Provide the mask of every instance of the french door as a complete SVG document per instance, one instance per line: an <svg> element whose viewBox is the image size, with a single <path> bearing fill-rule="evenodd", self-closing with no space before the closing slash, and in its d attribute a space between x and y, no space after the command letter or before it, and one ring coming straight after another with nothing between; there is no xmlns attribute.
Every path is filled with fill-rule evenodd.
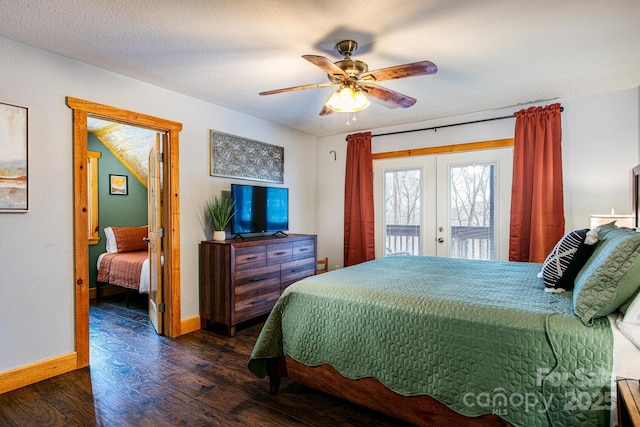
<svg viewBox="0 0 640 427"><path fill-rule="evenodd" d="M374 195L376 226L376 257L404 255L420 255L477 259L508 259L509 217L513 148L494 149L375 160L374 165Z"/></svg>

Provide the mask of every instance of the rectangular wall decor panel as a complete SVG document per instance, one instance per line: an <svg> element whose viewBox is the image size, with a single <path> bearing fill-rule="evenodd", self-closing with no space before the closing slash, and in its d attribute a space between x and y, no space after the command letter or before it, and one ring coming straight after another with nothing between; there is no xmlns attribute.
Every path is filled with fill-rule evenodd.
<svg viewBox="0 0 640 427"><path fill-rule="evenodd" d="M211 131L210 175L215 176L278 183L284 183L284 147L277 146L216 131Z"/></svg>

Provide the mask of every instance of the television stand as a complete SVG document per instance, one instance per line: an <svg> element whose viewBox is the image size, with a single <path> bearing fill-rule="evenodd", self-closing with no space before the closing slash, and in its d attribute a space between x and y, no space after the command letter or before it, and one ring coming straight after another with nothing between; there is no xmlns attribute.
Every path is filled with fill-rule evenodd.
<svg viewBox="0 0 640 427"><path fill-rule="evenodd" d="M284 290L291 284L308 276L314 275L316 271L317 241L316 235L291 234L287 237L271 236L246 237L244 240L202 241L199 248L200 252L199 263L200 272L199 279L200 318L205 322L201 325L206 328L216 328L220 325L225 325L227 335L234 336L238 325L269 313Z"/></svg>
<svg viewBox="0 0 640 427"><path fill-rule="evenodd" d="M288 234L282 231L278 231L274 233L271 235L277 237L281 235L283 237L288 237Z"/></svg>
<svg viewBox="0 0 640 427"><path fill-rule="evenodd" d="M236 234L233 238L233 240L239 239L241 240L245 240L245 238L240 234Z"/></svg>

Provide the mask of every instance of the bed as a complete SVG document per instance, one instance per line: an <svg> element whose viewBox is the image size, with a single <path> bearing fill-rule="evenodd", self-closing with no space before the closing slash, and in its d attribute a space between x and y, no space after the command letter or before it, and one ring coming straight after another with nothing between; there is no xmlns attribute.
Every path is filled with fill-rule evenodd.
<svg viewBox="0 0 640 427"><path fill-rule="evenodd" d="M99 255L97 263L98 273L97 278L98 282L137 291L140 293L149 293L149 260L147 251L137 251L139 252L115 253L104 253Z"/></svg>
<svg viewBox="0 0 640 427"><path fill-rule="evenodd" d="M449 259L426 257L388 257L305 279L290 286L281 296L265 323L247 366L258 377L270 376L271 391L276 393L281 376L419 425L504 425L527 426L568 425L592 426L609 425L612 414L612 377L637 375L640 350L615 328L619 307L634 300L640 280L640 233L612 226L599 237L598 246L577 275L573 292L546 293L540 264Z"/></svg>
<svg viewBox="0 0 640 427"><path fill-rule="evenodd" d="M148 233L148 226L142 227L105 227L106 245L107 252L99 255L97 262L97 279L99 283L117 286L143 293L149 293L149 278L150 272L146 238Z"/></svg>

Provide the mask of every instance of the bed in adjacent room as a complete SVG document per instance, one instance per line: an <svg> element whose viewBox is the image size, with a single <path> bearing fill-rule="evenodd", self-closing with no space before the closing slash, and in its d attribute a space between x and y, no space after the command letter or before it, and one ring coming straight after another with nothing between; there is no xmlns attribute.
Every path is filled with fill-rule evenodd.
<svg viewBox="0 0 640 427"><path fill-rule="evenodd" d="M288 287L276 304L257 341L248 368L259 377L269 375L274 393L281 376L420 425L500 425L533 426L562 425L598 426L610 424L613 377L636 374L640 351L621 330L639 328L631 321L623 328L615 327L619 307L630 304L640 284L640 233L613 226L598 234L599 242L576 276L574 292L546 293L540 264L465 260L429 257L388 257L305 279ZM626 322L628 312L617 321Z"/></svg>
<svg viewBox="0 0 640 427"><path fill-rule="evenodd" d="M97 262L98 274L96 279L99 283L117 286L143 293L149 293L149 265L147 244L148 227L105 227L106 243L107 252L100 255Z"/></svg>

